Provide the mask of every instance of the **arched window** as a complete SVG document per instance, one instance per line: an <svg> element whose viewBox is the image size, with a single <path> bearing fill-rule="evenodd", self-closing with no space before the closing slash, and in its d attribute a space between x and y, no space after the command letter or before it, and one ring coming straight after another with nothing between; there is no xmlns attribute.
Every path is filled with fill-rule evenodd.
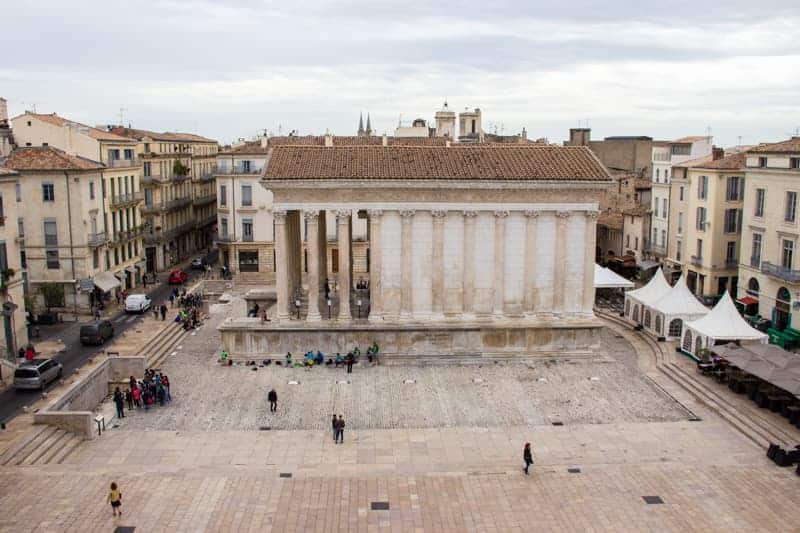
<svg viewBox="0 0 800 533"><path fill-rule="evenodd" d="M684 351L690 352L691 350L693 338L691 331L687 330L687 332L685 333L682 346Z"/></svg>
<svg viewBox="0 0 800 533"><path fill-rule="evenodd" d="M632 318L633 321L635 322L639 322L639 305L635 305L633 309Z"/></svg>
<svg viewBox="0 0 800 533"><path fill-rule="evenodd" d="M656 315L655 324L655 328L656 332L660 335L662 334L662 320L661 315Z"/></svg>
<svg viewBox="0 0 800 533"><path fill-rule="evenodd" d="M787 305L791 303L791 296L789 290L784 287L780 287L777 293L777 300L781 303L787 304Z"/></svg>
<svg viewBox="0 0 800 533"><path fill-rule="evenodd" d="M681 336L682 328L682 319L678 318L674 318L669 324L668 333L670 337L674 337L678 338Z"/></svg>
<svg viewBox="0 0 800 533"><path fill-rule="evenodd" d="M702 337L698 336L695 341L695 349L694 351L695 355L698 355L702 349Z"/></svg>
<svg viewBox="0 0 800 533"><path fill-rule="evenodd" d="M651 314L650 310L645 310L644 315L644 325L645 327L650 328L651 324Z"/></svg>
<svg viewBox="0 0 800 533"><path fill-rule="evenodd" d="M755 297L758 297L760 288L758 280L755 278L751 278L748 282L748 286L747 293Z"/></svg>

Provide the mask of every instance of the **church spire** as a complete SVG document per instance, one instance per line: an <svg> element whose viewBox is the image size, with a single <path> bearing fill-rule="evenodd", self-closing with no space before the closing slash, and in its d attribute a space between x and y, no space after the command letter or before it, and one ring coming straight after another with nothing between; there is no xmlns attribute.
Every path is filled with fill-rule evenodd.
<svg viewBox="0 0 800 533"><path fill-rule="evenodd" d="M370 117L370 114L368 113L367 121L366 126L366 136L371 136L372 132Z"/></svg>
<svg viewBox="0 0 800 533"><path fill-rule="evenodd" d="M363 111L360 114L358 130L358 136L363 136L364 134Z"/></svg>

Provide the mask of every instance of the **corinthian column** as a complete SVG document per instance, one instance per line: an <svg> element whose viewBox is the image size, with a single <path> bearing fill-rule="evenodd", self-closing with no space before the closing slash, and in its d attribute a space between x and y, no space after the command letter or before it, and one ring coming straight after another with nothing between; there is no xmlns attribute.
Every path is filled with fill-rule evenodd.
<svg viewBox="0 0 800 533"><path fill-rule="evenodd" d="M505 271L504 265L505 257L505 234L506 220L510 212L503 210L498 210L494 212L495 221L494 230L494 285L493 308L493 315L500 316L504 314L504 293Z"/></svg>
<svg viewBox="0 0 800 533"><path fill-rule="evenodd" d="M368 210L368 221L370 225L369 250L370 257L369 268L369 277L370 281L369 288L370 302L369 321L381 321L383 317L382 296L382 264L383 254L381 245L382 231L381 223L383 212L380 210Z"/></svg>
<svg viewBox="0 0 800 533"><path fill-rule="evenodd" d="M596 238L596 224L599 214L597 210L586 211L585 226L585 244L584 242L585 256L583 278L583 298L582 313L588 316L593 315L593 310L595 298L595 286L594 273Z"/></svg>
<svg viewBox="0 0 800 533"><path fill-rule="evenodd" d="M350 307L351 278L350 277L351 268L350 264L351 260L350 253L351 248L350 237L350 220L351 214L350 210L337 210L335 213L337 219L338 231L338 249L339 263L338 282L339 304L339 312L338 319L344 321L350 321L352 317Z"/></svg>
<svg viewBox="0 0 800 533"><path fill-rule="evenodd" d="M539 211L535 210L527 210L524 212L526 219L526 231L525 254L524 279L523 313L528 314L534 312L536 297L535 293L536 289L537 261L538 256L536 248L537 230L537 223L539 215Z"/></svg>
<svg viewBox="0 0 800 533"><path fill-rule="evenodd" d="M434 319L444 319L444 298L445 294L444 283L444 224L447 213L445 210L431 210L433 222L432 239L432 315Z"/></svg>
<svg viewBox="0 0 800 533"><path fill-rule="evenodd" d="M312 322L321 320L321 315L319 311L319 294L320 290L319 281L319 265L320 267L319 255L320 255L318 234L319 230L318 224L319 216L319 211L304 211L307 229L306 239L307 243L308 291L308 311L306 320Z"/></svg>
<svg viewBox="0 0 800 533"><path fill-rule="evenodd" d="M570 266L566 264L567 248L566 238L568 219L570 215L570 211L556 211L556 252L554 256L554 311L560 314L564 312L566 297L565 291L566 285L566 269Z"/></svg>
<svg viewBox="0 0 800 533"><path fill-rule="evenodd" d="M463 210L464 222L464 242L463 265L463 310L464 314L474 318L474 283L475 239L475 228L477 212L473 210Z"/></svg>
<svg viewBox="0 0 800 533"><path fill-rule="evenodd" d="M412 230L412 218L415 214L415 210L400 210L401 222L401 295L400 320L410 320L413 315L412 297L413 293L412 286L412 255L413 251Z"/></svg>
<svg viewBox="0 0 800 533"><path fill-rule="evenodd" d="M275 241L274 245L275 255L275 260L277 308L277 317L279 321L284 321L289 319L289 314L288 310L289 302L288 256L287 229L286 220L287 216L287 212L282 210L273 210L272 214L275 227Z"/></svg>

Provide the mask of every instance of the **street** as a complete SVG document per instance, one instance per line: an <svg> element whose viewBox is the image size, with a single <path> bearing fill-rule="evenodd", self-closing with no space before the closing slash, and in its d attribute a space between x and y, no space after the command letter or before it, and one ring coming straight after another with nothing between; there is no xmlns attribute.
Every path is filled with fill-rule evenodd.
<svg viewBox="0 0 800 533"><path fill-rule="evenodd" d="M54 357L62 364L65 378L73 374L75 370L81 367L85 361L98 353L102 353L113 340L108 341L101 346L83 346L79 340L80 326L90 321L63 323L52 326L40 326L42 339L33 339L34 342L56 337L61 339L65 346L64 350ZM9 387L0 393L0 422L7 422L21 412L22 407L30 404L37 400L42 391L17 390ZM126 314L123 310L108 318L113 323L115 336L120 335L138 323L143 319L143 315ZM152 301L153 306L160 305L166 300L172 287L166 283L168 273L160 273L159 282L156 286L148 285L148 294ZM189 277L184 287L188 286L191 282L203 275L201 271L184 268ZM49 390L56 382L51 382L45 390ZM149 310L144 316L150 316Z"/></svg>

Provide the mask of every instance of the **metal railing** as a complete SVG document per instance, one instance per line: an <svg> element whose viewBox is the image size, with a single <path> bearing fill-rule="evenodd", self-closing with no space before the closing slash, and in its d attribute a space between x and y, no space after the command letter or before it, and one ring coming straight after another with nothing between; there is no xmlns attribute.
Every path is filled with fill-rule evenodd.
<svg viewBox="0 0 800 533"><path fill-rule="evenodd" d="M146 243L157 243L169 240L195 227L195 222L191 221L167 230L160 230L145 234L144 239Z"/></svg>
<svg viewBox="0 0 800 533"><path fill-rule="evenodd" d="M241 240L244 242L253 242L253 234L243 234Z"/></svg>
<svg viewBox="0 0 800 533"><path fill-rule="evenodd" d="M168 211L183 207L192 203L192 198L188 196L184 197L178 198L169 201L143 205L140 209L142 213L154 213L160 211Z"/></svg>
<svg viewBox="0 0 800 533"><path fill-rule="evenodd" d="M45 238L45 246L58 246L58 239L57 235L47 235L46 233Z"/></svg>
<svg viewBox="0 0 800 533"><path fill-rule="evenodd" d="M703 266L703 260L702 256L697 256L693 255L692 257L691 255L691 264L695 265L696 266Z"/></svg>
<svg viewBox="0 0 800 533"><path fill-rule="evenodd" d="M216 174L217 174L217 170L213 169L212 171L201 174L197 176L195 176L195 180L198 181L210 181L214 179Z"/></svg>
<svg viewBox="0 0 800 533"><path fill-rule="evenodd" d="M218 242L229 243L234 242L234 236L231 234L215 234L214 236L214 240Z"/></svg>
<svg viewBox="0 0 800 533"><path fill-rule="evenodd" d="M738 260L734 259L726 259L725 266L729 269L738 267Z"/></svg>
<svg viewBox="0 0 800 533"><path fill-rule="evenodd" d="M106 232L99 232L97 233L89 233L87 237L87 242L88 246L93 247L98 247L103 245L108 242L108 237Z"/></svg>
<svg viewBox="0 0 800 533"><path fill-rule="evenodd" d="M800 282L800 270L791 269L775 264L764 261L761 264L761 271L766 274L773 276L792 283L796 283Z"/></svg>
<svg viewBox="0 0 800 533"><path fill-rule="evenodd" d="M193 204L197 206L207 204L216 201L216 193L213 193L202 196L193 199Z"/></svg>
<svg viewBox="0 0 800 533"><path fill-rule="evenodd" d="M129 159L109 159L106 163L107 168L121 168L132 167L141 165L141 161L137 158Z"/></svg>
<svg viewBox="0 0 800 533"><path fill-rule="evenodd" d="M217 214L212 214L198 220L195 222L195 226L199 228L200 227L208 225L216 222L217 218Z"/></svg>
<svg viewBox="0 0 800 533"><path fill-rule="evenodd" d="M127 204L133 203L137 203L142 200L143 200L144 196L142 191L138 191L136 192L123 194L113 195L111 196L109 204L113 207L120 206Z"/></svg>

